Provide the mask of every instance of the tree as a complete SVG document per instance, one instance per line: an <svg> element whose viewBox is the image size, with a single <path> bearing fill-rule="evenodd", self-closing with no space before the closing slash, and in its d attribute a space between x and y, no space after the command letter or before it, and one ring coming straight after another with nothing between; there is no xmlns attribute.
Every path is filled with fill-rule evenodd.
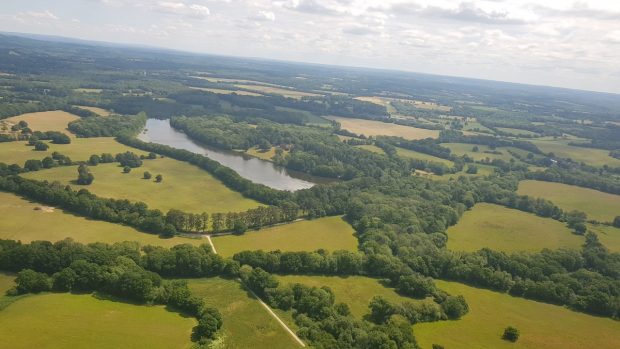
<svg viewBox="0 0 620 349"><path fill-rule="evenodd" d="M34 146L34 149L37 151L46 151L49 149L49 145L41 141L37 141Z"/></svg>
<svg viewBox="0 0 620 349"><path fill-rule="evenodd" d="M87 165L83 164L80 164L78 168L78 174L77 183L81 185L89 185L94 181L94 177L92 173L90 171Z"/></svg>
<svg viewBox="0 0 620 349"><path fill-rule="evenodd" d="M152 175L150 172L146 171L145 171L143 175L143 178L149 180L147 179L151 179Z"/></svg>
<svg viewBox="0 0 620 349"><path fill-rule="evenodd" d="M502 339L512 342L516 342L519 338L520 334L519 330L511 326L507 326L509 327L506 327L502 336Z"/></svg>
<svg viewBox="0 0 620 349"><path fill-rule="evenodd" d="M214 338L215 334L221 327L223 323L221 315L219 311L215 308L207 307L199 314L199 320L198 324L194 329L194 335L197 339L206 338L210 339Z"/></svg>
<svg viewBox="0 0 620 349"><path fill-rule="evenodd" d="M131 172L131 167L127 166L124 166L123 169L123 173L125 173L126 174Z"/></svg>
<svg viewBox="0 0 620 349"><path fill-rule="evenodd" d="M42 167L45 168L50 168L54 167L56 163L55 162L52 157L48 157L50 156L46 157L42 160Z"/></svg>
<svg viewBox="0 0 620 349"><path fill-rule="evenodd" d="M93 166L97 166L101 161L101 159L98 155L94 154L90 156L89 161L88 160L89 165Z"/></svg>
<svg viewBox="0 0 620 349"><path fill-rule="evenodd" d="M423 298L428 296L432 294L435 290L435 286L432 279L428 277L425 277L419 274L410 274L412 275L401 276L398 283L397 288L398 291L408 296L419 298Z"/></svg>
<svg viewBox="0 0 620 349"><path fill-rule="evenodd" d="M153 152L149 152L148 157L146 158L151 159L156 159L157 155Z"/></svg>
<svg viewBox="0 0 620 349"><path fill-rule="evenodd" d="M37 171L41 169L42 167L42 162L39 160L33 159L29 159L31 160L27 160L24 165L24 168L29 171Z"/></svg>
<svg viewBox="0 0 620 349"><path fill-rule="evenodd" d="M445 300L441 305L442 309L449 319L459 319L469 311L468 305L465 299L462 295L457 296L448 296Z"/></svg>
<svg viewBox="0 0 620 349"><path fill-rule="evenodd" d="M28 123L26 121L22 120L21 119L18 123L19 128L24 128L28 127Z"/></svg>
<svg viewBox="0 0 620 349"><path fill-rule="evenodd" d="M158 174L157 176L156 174L155 180L158 184L159 183L163 181L163 176L160 174Z"/></svg>
<svg viewBox="0 0 620 349"><path fill-rule="evenodd" d="M478 167L475 165L469 164L466 171L467 174L477 174L478 172Z"/></svg>
<svg viewBox="0 0 620 349"><path fill-rule="evenodd" d="M115 158L121 165L122 166L126 167L125 166L133 168L140 167L142 164L142 159L137 154L128 151L124 153L118 153Z"/></svg>
<svg viewBox="0 0 620 349"><path fill-rule="evenodd" d="M369 307L371 311L370 318L376 323L381 324L386 322L390 317L396 313L395 307L388 301L384 298L380 296L374 296L369 304Z"/></svg>
<svg viewBox="0 0 620 349"><path fill-rule="evenodd" d="M479 147L478 146L474 146L472 149L473 152L478 152L479 151Z"/></svg>
<svg viewBox="0 0 620 349"><path fill-rule="evenodd" d="M29 269L24 269L18 273L16 280L16 288L19 293L36 293L44 291L47 291L51 289L51 285L50 281L48 277L45 273L38 273L33 270Z"/></svg>
<svg viewBox="0 0 620 349"><path fill-rule="evenodd" d="M444 349L444 346L437 344L432 344L432 349Z"/></svg>
<svg viewBox="0 0 620 349"><path fill-rule="evenodd" d="M613 224L614 227L620 228L620 216L616 216L612 224Z"/></svg>

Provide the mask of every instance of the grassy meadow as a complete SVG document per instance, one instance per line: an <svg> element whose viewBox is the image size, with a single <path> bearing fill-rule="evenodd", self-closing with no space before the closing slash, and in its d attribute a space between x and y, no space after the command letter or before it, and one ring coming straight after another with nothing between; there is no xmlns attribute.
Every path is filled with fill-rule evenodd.
<svg viewBox="0 0 620 349"><path fill-rule="evenodd" d="M450 149L453 154L459 156L466 155L477 161L483 160L487 158L492 159L500 159L505 161L509 161L513 156L508 152L508 148L499 148L495 149L502 154L487 153L487 151L492 151L489 146L483 145L478 145L463 143L442 143L441 145ZM479 148L479 152L474 152L472 149L477 146Z"/></svg>
<svg viewBox="0 0 620 349"><path fill-rule="evenodd" d="M312 251L322 248L333 251L342 249L353 251L357 250L357 241L352 227L339 216L334 216L302 221L265 228L258 231L249 231L241 235L230 235L218 236L211 238L218 253L224 256L231 256L238 252L246 250L260 250L271 251L275 250L290 251Z"/></svg>
<svg viewBox="0 0 620 349"><path fill-rule="evenodd" d="M397 155L402 157L415 159L429 161L433 162L442 163L449 167L451 167L454 165L452 161L437 157L423 153L407 149L396 147Z"/></svg>
<svg viewBox="0 0 620 349"><path fill-rule="evenodd" d="M609 151L600 149L581 147L568 145L572 140L537 139L530 141L533 143L546 153L552 152L559 157L572 159L579 162L583 162L589 165L598 166L608 165L617 167L620 166L620 160L609 156Z"/></svg>
<svg viewBox="0 0 620 349"><path fill-rule="evenodd" d="M190 348L192 344L190 337L192 329L196 324L196 319L168 311L162 306L150 306L136 305L108 300L98 299L92 295L60 293L35 295L23 298L17 301L0 311L0 336L4 345L13 349L26 348L46 348L51 349L60 348L150 348Z"/></svg>
<svg viewBox="0 0 620 349"><path fill-rule="evenodd" d="M263 160L270 161L272 160L276 153L276 147L272 147L268 150L267 151L259 149L258 147L254 147L249 149L245 152L245 153Z"/></svg>
<svg viewBox="0 0 620 349"><path fill-rule="evenodd" d="M343 128L359 135L372 136L384 135L387 136L397 136L412 140L416 139L437 138L439 134L439 130L431 130L418 128L390 123L386 123L379 121L339 117L333 116L327 116L328 119L339 122Z"/></svg>
<svg viewBox="0 0 620 349"><path fill-rule="evenodd" d="M189 88L191 89L198 90L215 93L218 94L230 94L235 93L239 95L252 96L262 96L262 95L258 93L240 90L230 90L215 88L190 87Z"/></svg>
<svg viewBox="0 0 620 349"><path fill-rule="evenodd" d="M440 344L450 349L580 349L585 348L616 349L620 342L620 322L605 318L596 317L581 313L574 312L563 307L514 297L509 295L476 288L457 283L437 280L436 283L438 287L450 293L463 295L467 300L470 311L461 320L418 324L413 327L418 342L422 349L430 349L433 344ZM516 344L500 339L506 326L513 326L520 330L521 335Z"/></svg>
<svg viewBox="0 0 620 349"><path fill-rule="evenodd" d="M159 209L165 212L172 208L190 212L206 212L211 213L232 211L236 212L258 207L259 203L253 200L245 198L241 194L230 189L205 171L195 166L169 158L160 158L152 160L144 160L141 167L132 169L130 173L124 174L118 163L101 164L89 167L95 178L94 182L90 185L85 187L94 194L104 197L145 202L151 208ZM71 185L75 188L83 187L73 183L77 176L77 166L65 166L23 174L26 177L40 180L53 179ZM142 178L145 171L149 171L154 178L157 174L162 174L164 180L160 183L156 183L153 179L147 180Z"/></svg>
<svg viewBox="0 0 620 349"><path fill-rule="evenodd" d="M31 202L9 193L0 192L0 217L10 217L10 219L0 219L0 239L7 239L20 240L25 243L37 240L48 240L53 242L69 238L82 243L104 242L111 243L126 241L136 241L143 245L153 245L169 247L180 244L187 243L195 244L208 243L204 240L176 237L168 239L162 239L156 235L144 233L127 226L89 219L64 212L60 209L46 210L36 210L35 208L44 206Z"/></svg>
<svg viewBox="0 0 620 349"><path fill-rule="evenodd" d="M16 277L16 275L3 272L0 272L0 298L5 295L6 292L14 286L14 280Z"/></svg>
<svg viewBox="0 0 620 349"><path fill-rule="evenodd" d="M589 231L591 231L597 234L599 241L611 251L620 253L620 228L616 228L612 226L602 225L598 225L588 224L587 226Z"/></svg>
<svg viewBox="0 0 620 349"><path fill-rule="evenodd" d="M67 134L71 134L66 129L70 122L79 119L78 116L62 111L58 110L56 111L52 111L29 113L4 119L9 123L16 124L20 121L25 121L28 123L28 127L34 131L56 131L63 132Z"/></svg>
<svg viewBox="0 0 620 349"><path fill-rule="evenodd" d="M219 278L209 278L207 279L188 279L189 286L194 295L204 298L207 305L216 307L221 312L223 320L223 326L219 333L220 338L213 348L242 348L265 349L286 349L300 347L256 299L243 288L238 281Z"/></svg>
<svg viewBox="0 0 620 349"><path fill-rule="evenodd" d="M113 114L111 111L101 108L97 107L85 106L77 106L78 108L90 111L100 116L105 117L109 116Z"/></svg>
<svg viewBox="0 0 620 349"><path fill-rule="evenodd" d="M237 84L236 87L258 93L271 94L276 94L291 98L300 99L303 97L319 96L318 94L299 91L273 86L261 85L257 85Z"/></svg>
<svg viewBox="0 0 620 349"><path fill-rule="evenodd" d="M500 131L510 134L513 136L532 136L534 137L539 135L538 133L531 131L522 129L498 127L497 129Z"/></svg>
<svg viewBox="0 0 620 349"><path fill-rule="evenodd" d="M576 210L583 211L588 215L588 219L593 219L604 222L609 222L613 221L614 217L620 215L620 195L616 195L602 192L592 189L558 183L532 180L524 180L519 183L518 193L522 195L526 195L543 198L551 201L562 209L567 211Z"/></svg>
<svg viewBox="0 0 620 349"><path fill-rule="evenodd" d="M504 252L527 251L539 251L544 248L554 249L559 248L573 248L578 249L583 243L583 238L574 234L561 222L548 218L539 217L533 214L492 204L480 203L464 214L456 225L451 227L447 230L448 238L448 248L453 250L466 251L475 251L485 247Z"/></svg>
<svg viewBox="0 0 620 349"><path fill-rule="evenodd" d="M375 145L369 144L365 144L367 145L360 145L354 146L357 148L366 150L377 154L381 154L384 155L385 153L383 150Z"/></svg>

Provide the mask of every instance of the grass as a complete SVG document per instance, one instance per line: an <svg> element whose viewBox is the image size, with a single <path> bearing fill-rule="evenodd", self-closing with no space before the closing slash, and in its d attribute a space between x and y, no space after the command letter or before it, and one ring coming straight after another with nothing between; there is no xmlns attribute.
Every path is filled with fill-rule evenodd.
<svg viewBox="0 0 620 349"><path fill-rule="evenodd" d="M355 146L355 147L369 151L374 153L379 154L385 155L385 152L380 148L375 145L369 144L365 145L361 145Z"/></svg>
<svg viewBox="0 0 620 349"><path fill-rule="evenodd" d="M617 167L620 166L620 160L609 156L609 151L600 149L589 148L567 145L572 140L550 139L538 139L530 141L539 147L545 153L553 152L556 156L564 158L570 158L576 161L585 163L594 166L599 166L608 165Z"/></svg>
<svg viewBox="0 0 620 349"><path fill-rule="evenodd" d="M611 251L614 252L620 252L620 228L616 228L612 226L588 224L588 230L589 230L597 234L599 241Z"/></svg>
<svg viewBox="0 0 620 349"><path fill-rule="evenodd" d="M514 128L510 128L498 127L497 129L503 132L510 134L514 136L539 136L539 134L535 132L527 130Z"/></svg>
<svg viewBox="0 0 620 349"><path fill-rule="evenodd" d="M252 156L262 159L262 160L271 161L274 156L275 156L276 152L276 147L272 147L268 150L263 150L258 148L258 147L255 147L248 149L245 153Z"/></svg>
<svg viewBox="0 0 620 349"><path fill-rule="evenodd" d="M80 118L77 116L63 111L57 110L58 111L53 111L29 113L8 118L5 120L16 125L20 121L25 121L28 123L28 127L34 131L56 131L70 133L66 130L69 123Z"/></svg>
<svg viewBox="0 0 620 349"><path fill-rule="evenodd" d="M474 208L464 213L457 225L451 227L447 230L448 238L448 248L453 250L468 251L475 251L485 247L504 252L525 251L538 251L544 248L554 249L559 248L573 248L578 249L583 243L583 238L572 233L563 223L547 218L538 217L533 214L492 204L481 203L475 205Z"/></svg>
<svg viewBox="0 0 620 349"><path fill-rule="evenodd" d="M190 337L192 329L196 323L195 319L167 311L163 306L145 306L98 299L91 295L45 294L27 297L15 302L0 312L0 337L3 343L13 349L24 348L134 348L190 348L192 344Z"/></svg>
<svg viewBox="0 0 620 349"><path fill-rule="evenodd" d="M112 243L124 241L136 241L143 245L153 245L169 247L180 244L187 243L196 244L207 243L207 240L201 240L177 237L168 239L163 239L155 235L140 232L132 228L102 221L92 220L66 213L59 209L49 212L34 209L42 205L30 202L12 194L0 192L0 216L4 218L0 219L0 239L7 239L20 240L25 243L37 240L47 240L55 242L67 238L71 238L78 242L85 243L101 242Z"/></svg>
<svg viewBox="0 0 620 349"><path fill-rule="evenodd" d="M97 107L85 106L77 106L78 108L90 111L100 116L105 117L109 116L113 114L111 111L101 108Z"/></svg>
<svg viewBox="0 0 620 349"><path fill-rule="evenodd" d="M281 284L298 283L317 287L328 286L334 293L336 302L346 303L349 307L353 315L360 318L369 313L368 305L374 296L380 296L394 303L401 303L406 301L415 302L422 301L399 295L393 288L384 286L380 280L368 277L356 276L341 277L337 276L319 276L313 275L311 276L301 275L276 276Z"/></svg>
<svg viewBox="0 0 620 349"><path fill-rule="evenodd" d="M319 94L297 91L292 89L288 89L274 86L258 85L237 84L236 87L246 90L252 91L257 93L272 94L278 94L283 96L297 99L301 99L302 97L319 96Z"/></svg>
<svg viewBox="0 0 620 349"><path fill-rule="evenodd" d="M610 194L591 189L558 183L530 180L524 180L519 183L518 193L522 195L527 195L535 197L540 197L551 201L564 210L568 211L575 210L583 211L588 215L588 219L593 219L604 222L609 222L613 220L615 216L620 215L620 195Z"/></svg>
<svg viewBox="0 0 620 349"><path fill-rule="evenodd" d="M2 272L0 272L0 299L3 295L4 297L5 292L9 290L15 285L14 281L16 277L16 275Z"/></svg>
<svg viewBox="0 0 620 349"><path fill-rule="evenodd" d="M104 197L145 202L151 208L159 209L165 212L172 208L190 212L206 212L211 213L232 211L236 212L258 207L260 204L253 200L245 198L239 193L231 190L204 170L189 164L169 158L159 158L154 160L145 160L141 167L132 169L130 173L124 174L118 163L102 164L89 167L95 178L93 184L83 187L95 194ZM73 181L77 178L77 166L67 166L27 173L23 177L41 180L47 179L73 185L75 189L83 186L74 185ZM147 180L142 178L145 171L149 171L154 178L157 174L162 174L164 182L156 183L153 179Z"/></svg>
<svg viewBox="0 0 620 349"><path fill-rule="evenodd" d="M0 143L0 162L4 162L8 164L18 163L21 167L27 159L40 159L50 156L55 150L69 157L74 161L87 161L92 154L110 153L114 154L122 152L131 151L138 154L147 154L142 151L128 147L117 142L111 137L100 137L98 138L73 138L70 144L54 144L47 142L50 148L46 151L35 151L32 146L27 146L27 142L20 141Z"/></svg>
<svg viewBox="0 0 620 349"><path fill-rule="evenodd" d="M212 240L218 253L224 256L231 256L238 252L246 250L261 250L270 251L274 250L291 251L312 251L322 248L330 250L338 250L342 249L353 251L357 250L357 240L354 235L354 229L340 217L336 216L296 222L262 229L258 231L249 231L242 235L229 235L213 237Z"/></svg>
<svg viewBox="0 0 620 349"><path fill-rule="evenodd" d="M492 151L489 146L483 145L479 145L463 143L442 143L441 145L450 149L453 154L459 156L466 155L477 161L483 160L487 158L492 159L500 159L505 161L509 161L513 156L508 152L508 148L499 148L495 149L502 154L497 154L487 153L487 151ZM479 148L479 152L474 152L472 149L477 146Z"/></svg>
<svg viewBox="0 0 620 349"><path fill-rule="evenodd" d="M440 180L445 180L456 179L462 176L466 177L470 177L485 176L493 174L495 171L495 167L489 165L479 164L473 164L478 168L478 172L475 174L470 174L466 173L468 165L465 165L464 170L460 172L453 174L448 174L440 176L433 175L431 179Z"/></svg>
<svg viewBox="0 0 620 349"><path fill-rule="evenodd" d="M222 337L213 348L242 348L265 349L287 349L300 347L290 336L260 304L257 300L244 290L238 281L219 278L210 278L206 279L188 279L189 287L196 296L203 297L208 306L216 306L221 313L223 320L223 326L220 332Z"/></svg>
<svg viewBox="0 0 620 349"><path fill-rule="evenodd" d="M354 133L369 136L385 135L386 136L395 136L402 137L406 139L414 139L437 138L439 134L439 130L431 130L395 124L393 123L386 123L379 121L360 119L347 118L332 116L327 116L328 119L339 122L343 128Z"/></svg>
<svg viewBox="0 0 620 349"><path fill-rule="evenodd" d="M229 90L214 88L191 87L190 87L188 88L198 90L220 94L230 94L235 93L239 95L250 96L262 96L261 94L247 91L239 90Z"/></svg>
<svg viewBox="0 0 620 349"><path fill-rule="evenodd" d="M588 348L611 349L617 348L620 341L620 322L605 318L601 318L571 311L563 307L512 297L506 294L470 287L462 284L436 280L437 286L452 294L463 294L469 304L470 312L460 320L418 324L414 326L414 331L421 348L430 349L432 344L436 343L451 349L573 349ZM520 330L521 336L516 343L507 342L500 338L506 326L513 326Z"/></svg>
<svg viewBox="0 0 620 349"><path fill-rule="evenodd" d="M419 152L407 149L397 147L396 149L399 156L409 158L428 161L442 163L449 167L451 167L454 165L452 161L437 157Z"/></svg>
<svg viewBox="0 0 620 349"><path fill-rule="evenodd" d="M72 90L79 93L97 93L97 94L102 92L103 91L102 89L90 88L79 88Z"/></svg>

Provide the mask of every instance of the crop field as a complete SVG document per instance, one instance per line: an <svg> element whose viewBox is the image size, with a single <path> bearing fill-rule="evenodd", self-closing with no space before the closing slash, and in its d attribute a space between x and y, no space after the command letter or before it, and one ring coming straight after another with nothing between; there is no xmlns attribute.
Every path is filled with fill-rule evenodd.
<svg viewBox="0 0 620 349"><path fill-rule="evenodd" d="M360 318L369 313L368 305L374 296L380 296L394 303L401 303L406 301L413 302L422 302L425 300L418 300L400 295L392 288L384 286L380 280L372 278L360 276L355 276L341 277L337 276L299 275L276 276L281 284L298 283L317 287L328 286L334 293L336 302L340 302L348 304L352 314L357 317Z"/></svg>
<svg viewBox="0 0 620 349"><path fill-rule="evenodd" d="M452 161L423 153L407 149L396 147L397 155L402 157L415 159L429 161L433 162L442 163L449 167L451 167L454 165Z"/></svg>
<svg viewBox="0 0 620 349"><path fill-rule="evenodd" d="M257 93L274 94L278 94L287 97L299 99L306 97L319 96L319 94L299 91L274 86L258 85L237 84L236 87L246 90L249 90Z"/></svg>
<svg viewBox="0 0 620 349"><path fill-rule="evenodd" d="M598 237L600 242L612 252L620 252L620 228L616 228L612 226L587 224L587 226L589 231L596 233Z"/></svg>
<svg viewBox="0 0 620 349"><path fill-rule="evenodd" d="M451 227L447 230L448 238L448 248L453 250L466 251L475 251L486 247L495 250L508 252L523 251L539 251L544 248L554 249L559 248L573 248L578 249L583 242L583 238L574 234L561 222L548 218L539 217L533 214L492 204L480 203L464 214L456 225Z"/></svg>
<svg viewBox="0 0 620 349"><path fill-rule="evenodd" d="M382 135L389 136L397 136L412 140L416 139L437 138L439 134L439 130L431 130L418 128L391 123L387 123L371 120L347 118L332 116L327 116L328 119L339 122L343 128L359 135L374 136Z"/></svg>
<svg viewBox="0 0 620 349"><path fill-rule="evenodd" d="M77 106L78 108L90 111L100 116L105 117L109 116L112 114L114 114L110 111L102 108L97 107L85 106Z"/></svg>
<svg viewBox="0 0 620 349"><path fill-rule="evenodd" d="M48 240L53 242L69 238L82 243L102 242L111 243L126 241L136 241L143 245L172 246L185 243L199 244L208 242L203 240L176 237L168 239L163 239L155 235L140 232L130 227L96 220L92 220L66 213L59 209L52 209L36 203L31 202L9 193L0 192L0 217L11 217L11 219L0 219L0 239L6 239L21 240L24 244L36 240Z"/></svg>
<svg viewBox="0 0 620 349"><path fill-rule="evenodd" d="M614 158L609 155L609 151L600 149L582 147L567 145L572 140L546 140L537 139L530 141L539 147L545 153L553 152L556 156L564 158L570 158L576 161L585 163L594 166L601 166L605 165L616 166L620 166L620 160Z"/></svg>
<svg viewBox="0 0 620 349"><path fill-rule="evenodd" d="M188 88L198 90L209 92L220 94L230 94L235 93L239 95L252 96L261 96L261 94L253 92L246 91L240 90L229 90L214 88L191 87L190 87Z"/></svg>
<svg viewBox="0 0 620 349"><path fill-rule="evenodd" d="M329 250L346 250L355 251L357 247L357 241L352 227L340 217L334 216L302 221L265 228L258 231L249 231L242 235L229 235L212 237L212 241L218 253L224 256L231 256L238 252L246 250L260 250L271 251L275 250L290 251L313 251L321 248Z"/></svg>
<svg viewBox="0 0 620 349"><path fill-rule="evenodd" d="M607 318L596 317L581 313L574 312L563 307L514 297L509 295L476 288L457 283L437 280L436 283L438 287L452 294L463 295L468 302L470 311L461 320L417 324L413 328L420 347L430 349L433 344L439 344L451 349L510 349L577 349L588 348L611 349L618 348L620 328L620 322ZM506 326L516 327L522 333L516 344L502 340L501 336Z"/></svg>
<svg viewBox="0 0 620 349"><path fill-rule="evenodd" d="M238 281L219 278L209 278L207 279L191 279L187 281L193 294L203 298L207 305L216 307L221 312L223 320L223 326L219 334L221 338L214 348L242 348L265 349L287 349L300 347L280 325L279 325L250 293L243 289Z"/></svg>
<svg viewBox="0 0 620 349"><path fill-rule="evenodd" d="M69 135L72 135L66 130L69 123L80 118L77 116L63 111L57 110L58 111L53 111L29 113L4 119L8 122L15 124L21 121L25 121L28 123L28 127L34 131L56 131L63 132Z"/></svg>
<svg viewBox="0 0 620 349"><path fill-rule="evenodd" d="M42 159L57 151L64 155L68 156L74 161L85 161L89 159L90 155L96 154L109 153L113 154L129 151L139 154L147 154L144 152L121 144L115 141L113 137L99 137L97 138L73 138L70 144L54 144L47 142L50 148L46 151L35 151L33 146L27 146L27 142L21 141L8 142L0 143L0 162L4 162L8 164L18 163L21 167L27 159Z"/></svg>
<svg viewBox="0 0 620 349"><path fill-rule="evenodd" d="M620 215L620 195L616 195L602 192L596 190L558 183L530 180L524 180L519 183L518 193L522 195L528 195L534 197L540 197L551 201L565 211L577 210L585 212L589 219L593 219L604 222L609 222L613 220L615 216Z"/></svg>
<svg viewBox="0 0 620 349"><path fill-rule="evenodd" d="M0 311L0 337L5 345L10 343L10 348L47 348L51 349L60 348L189 348L193 345L190 338L192 329L196 324L195 319L168 311L162 306L152 306L134 305L110 300L98 299L94 295L60 293L38 295L22 298Z"/></svg>
<svg viewBox="0 0 620 349"><path fill-rule="evenodd" d="M131 173L125 174L117 163L103 164L89 167L95 178L94 182L86 188L94 194L104 197L145 202L151 208L159 209L165 212L172 208L190 212L204 212L211 213L232 211L236 212L258 207L259 203L253 200L245 198L241 194L230 189L202 169L186 163L169 158L159 158L154 160L145 160L141 167L132 169ZM65 166L23 174L25 177L41 180L53 178L63 183L71 184L76 188L82 188L73 182L77 177L77 166ZM157 174L162 174L164 180L160 183L155 183L154 178ZM149 180L143 179L144 171L149 171L153 177Z"/></svg>

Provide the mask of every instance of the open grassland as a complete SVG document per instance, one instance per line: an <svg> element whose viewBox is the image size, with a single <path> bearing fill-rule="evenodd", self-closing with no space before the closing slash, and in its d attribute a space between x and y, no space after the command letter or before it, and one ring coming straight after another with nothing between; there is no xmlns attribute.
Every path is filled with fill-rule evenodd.
<svg viewBox="0 0 620 349"><path fill-rule="evenodd" d="M353 315L360 318L369 313L368 305L374 296L380 296L394 303L401 303L406 301L413 302L421 302L425 300L418 300L399 295L394 289L383 285L380 280L372 278L359 276L351 276L345 277L329 276L286 275L277 277L281 284L289 284L299 283L316 287L328 286L334 293L336 302L346 303L349 307Z"/></svg>
<svg viewBox="0 0 620 349"><path fill-rule="evenodd" d="M414 326L414 331L421 348L430 349L433 343L440 344L450 349L572 349L594 348L603 349L611 349L618 348L620 343L620 322L607 318L601 318L575 312L559 306L541 303L487 290L479 289L457 283L436 280L438 287L452 294L463 294L469 305L470 311L461 320L418 324ZM521 335L516 344L500 339L506 326L513 326L520 330Z"/></svg>
<svg viewBox="0 0 620 349"><path fill-rule="evenodd" d="M258 207L259 203L253 200L243 197L240 193L233 191L205 171L195 166L169 158L160 158L153 160L145 160L141 167L132 169L131 173L125 174L117 163L101 164L89 167L95 178L94 182L90 185L85 187L94 194L104 197L144 202L151 208L159 209L165 212L172 208L190 212L206 212L211 213L232 211L236 212ZM23 174L25 178L56 180L80 188L74 181L77 177L77 166L65 166ZM152 179L143 179L144 171L149 171L154 178L157 174L162 174L163 182L157 183Z"/></svg>
<svg viewBox="0 0 620 349"><path fill-rule="evenodd" d="M228 280L220 278L209 278L207 279L194 279L188 280L189 286L193 294L204 299L207 305L216 307L221 312L223 320L223 326L220 332L220 338L213 348L241 348L264 349L287 349L300 347L281 326L268 313L253 296L243 289L240 283L234 280Z"/></svg>
<svg viewBox="0 0 620 349"><path fill-rule="evenodd" d="M468 165L465 165L464 170L460 172L452 174L447 174L439 176L440 175L432 175L431 178L437 180L443 180L443 181L452 179L456 179L462 176L465 177L470 177L485 176L493 174L495 171L495 167L489 165L479 164L474 164L478 169L477 173L471 174L466 173Z"/></svg>
<svg viewBox="0 0 620 349"><path fill-rule="evenodd" d="M8 164L18 163L21 167L27 159L37 159L41 160L56 151L64 155L68 156L74 161L85 161L89 159L90 155L96 154L109 153L114 154L129 151L139 154L146 154L145 152L132 148L128 147L117 142L111 137L99 137L97 138L73 138L70 144L54 144L47 142L50 148L46 151L35 151L33 146L28 146L26 141L17 141L0 143L0 162L4 162Z"/></svg>
<svg viewBox="0 0 620 349"><path fill-rule="evenodd" d="M191 87L190 87L188 88L198 90L220 94L230 94L235 93L239 95L250 96L262 96L262 95L258 93L240 90L229 90L214 88Z"/></svg>
<svg viewBox="0 0 620 349"><path fill-rule="evenodd" d="M260 250L271 251L275 250L290 251L312 251L323 248L329 250L345 250L356 251L357 243L353 228L340 217L327 217L311 220L307 220L265 228L258 231L249 231L242 235L226 235L213 237L212 240L218 253L224 256L231 256L238 252L246 250Z"/></svg>
<svg viewBox="0 0 620 349"><path fill-rule="evenodd" d="M457 225L451 227L447 230L448 238L448 248L453 250L466 251L475 251L485 247L504 252L527 251L538 251L544 248L554 249L559 248L573 248L578 249L583 242L583 238L574 234L562 223L552 219L539 217L533 214L492 204L478 203L470 210L464 213Z"/></svg>
<svg viewBox="0 0 620 349"><path fill-rule="evenodd" d="M258 147L255 147L248 149L245 153L252 156L262 159L262 160L271 161L274 156L275 156L276 152L276 147L272 147L268 150L263 150L258 148Z"/></svg>
<svg viewBox="0 0 620 349"><path fill-rule="evenodd" d="M376 146L371 144L366 144L368 145L361 145L355 146L355 147L369 151L374 153L379 154L385 155L385 152L380 148Z"/></svg>
<svg viewBox="0 0 620 349"><path fill-rule="evenodd" d="M136 305L108 300L98 299L91 295L64 294L45 294L26 297L15 302L0 312L0 336L2 343L7 348L106 348L190 348L192 344L190 337L192 329L196 324L195 319L168 311L162 306L150 306Z"/></svg>
<svg viewBox="0 0 620 349"><path fill-rule="evenodd" d="M450 149L452 154L459 156L467 155L476 161L484 160L484 159L488 158L492 160L495 159L500 159L505 161L509 161L513 156L508 152L509 148L498 148L494 150L501 154L494 154L488 152L494 152L488 146L484 145L479 145L463 143L442 143L441 145ZM479 151L473 151L473 147L478 147Z"/></svg>
<svg viewBox="0 0 620 349"><path fill-rule="evenodd" d="M5 295L6 292L14 286L14 281L16 277L16 275L2 272L0 272L0 298Z"/></svg>
<svg viewBox="0 0 620 349"><path fill-rule="evenodd" d="M72 90L79 93L97 93L97 94L102 92L103 91L102 89L90 88L79 88Z"/></svg>
<svg viewBox="0 0 620 349"><path fill-rule="evenodd" d="M449 167L451 167L454 165L452 161L437 157L419 152L407 149L396 147L397 155L407 158L422 160L440 163L442 163Z"/></svg>
<svg viewBox="0 0 620 349"><path fill-rule="evenodd" d="M111 111L101 108L97 107L85 106L77 106L78 108L90 111L100 116L105 117L109 116L113 114Z"/></svg>
<svg viewBox="0 0 620 349"><path fill-rule="evenodd" d="M611 251L614 252L620 252L620 228L616 228L612 226L603 225L599 225L587 224L589 230L597 234L599 241Z"/></svg>
<svg viewBox="0 0 620 349"><path fill-rule="evenodd" d="M7 118L6 121L15 124L21 121L25 121L28 123L28 127L34 131L56 131L63 132L69 135L71 134L66 130L69 123L80 118L75 115L59 110L57 111L53 111L29 113Z"/></svg>
<svg viewBox="0 0 620 349"><path fill-rule="evenodd" d="M609 156L609 151L600 149L582 147L567 145L571 140L537 139L530 141L540 148L543 152L548 153L552 152L559 157L572 159L579 162L583 162L590 165L597 166L609 165L612 166L620 166L620 160Z"/></svg>
<svg viewBox="0 0 620 349"><path fill-rule="evenodd" d="M303 97L319 96L319 94L299 91L273 86L261 85L257 85L237 84L236 87L258 93L271 94L278 94L287 97L299 99Z"/></svg>
<svg viewBox="0 0 620 349"><path fill-rule="evenodd" d="M59 209L35 210L44 206L31 202L9 193L0 192L0 239L7 239L20 240L25 243L37 240L48 240L53 242L69 238L82 243L104 242L111 243L126 241L138 241L141 245L172 246L185 243L197 245L208 241L203 240L176 237L168 239L163 239L155 235L140 232L130 227L96 220L92 220L66 213Z"/></svg>
<svg viewBox="0 0 620 349"><path fill-rule="evenodd" d="M608 222L613 221L614 217L620 215L620 195L610 194L591 189L558 183L530 180L524 180L519 183L518 193L522 195L526 195L543 198L551 201L566 211L577 210L587 213L589 219L593 219L604 222Z"/></svg>
<svg viewBox="0 0 620 349"><path fill-rule="evenodd" d="M342 128L357 134L359 135L374 136L382 135L389 136L395 136L402 137L406 139L414 139L437 138L439 134L439 130L431 130L405 126L392 123L387 123L371 120L347 118L332 116L325 117L341 124Z"/></svg>

